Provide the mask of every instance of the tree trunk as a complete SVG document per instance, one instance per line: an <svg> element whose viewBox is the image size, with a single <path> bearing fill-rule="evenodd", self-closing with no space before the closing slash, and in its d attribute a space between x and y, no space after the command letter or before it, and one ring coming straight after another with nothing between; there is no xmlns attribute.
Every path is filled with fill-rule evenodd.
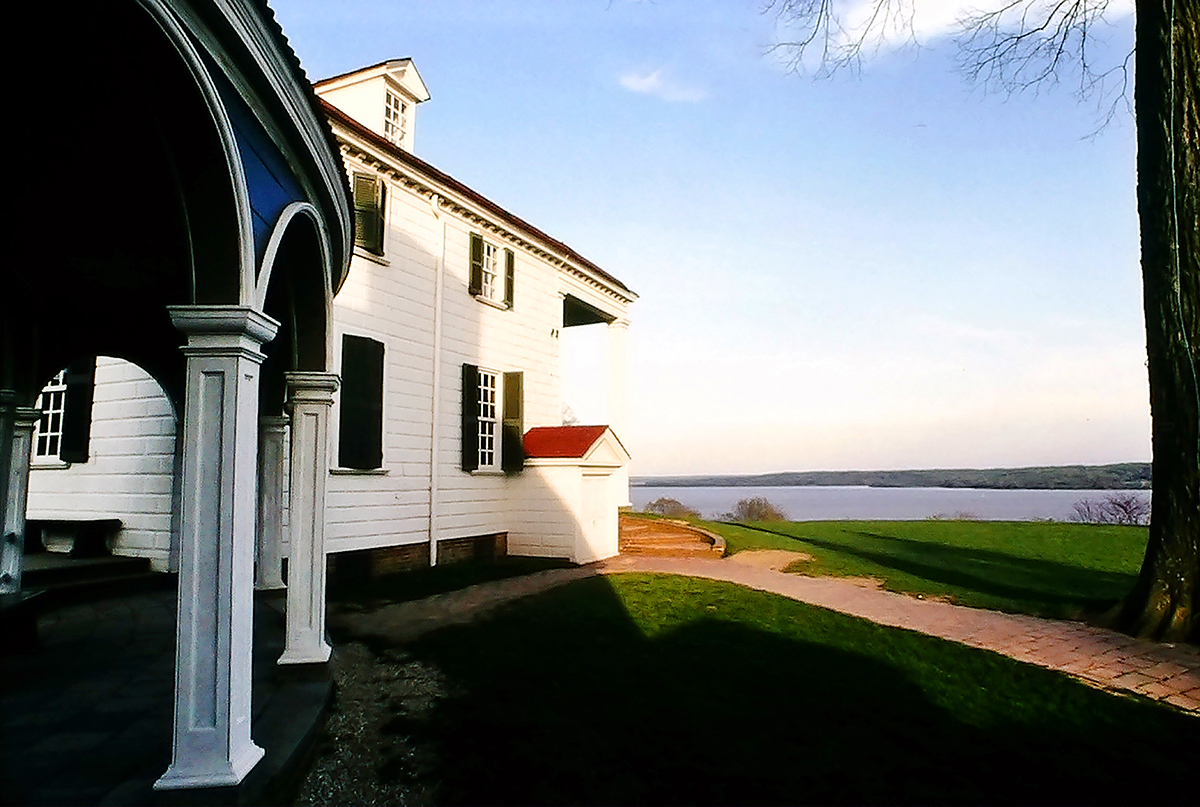
<svg viewBox="0 0 1200 807"><path fill-rule="evenodd" d="M1147 550L1137 585L1116 612L1116 626L1133 634L1171 641L1200 639L1200 619L1196 618L1200 583L1200 335L1200 114L1196 90L1200 85L1200 5L1192 0L1138 0L1136 12L1136 92L1138 199L1152 425L1153 473L1152 513Z"/></svg>

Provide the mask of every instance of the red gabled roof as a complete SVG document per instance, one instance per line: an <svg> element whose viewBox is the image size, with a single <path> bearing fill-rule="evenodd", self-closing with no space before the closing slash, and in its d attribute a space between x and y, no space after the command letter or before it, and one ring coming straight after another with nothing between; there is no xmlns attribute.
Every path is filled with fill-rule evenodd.
<svg viewBox="0 0 1200 807"><path fill-rule="evenodd" d="M524 447L527 458L582 458L609 427L604 425L595 426L576 426L538 427L530 429L524 436Z"/></svg>

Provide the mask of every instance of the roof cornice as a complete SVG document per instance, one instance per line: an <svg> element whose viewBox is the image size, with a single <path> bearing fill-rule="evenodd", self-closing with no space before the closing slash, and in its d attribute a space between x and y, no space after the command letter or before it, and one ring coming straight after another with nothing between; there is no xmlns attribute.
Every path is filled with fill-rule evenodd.
<svg viewBox="0 0 1200 807"><path fill-rule="evenodd" d="M571 248L493 202L464 184L407 151L399 148L324 100L318 100L333 125L334 136L340 140L343 153L390 175L395 181L435 202L440 208L460 216L497 235L535 254L593 288L627 305L637 299L637 295L619 280Z"/></svg>

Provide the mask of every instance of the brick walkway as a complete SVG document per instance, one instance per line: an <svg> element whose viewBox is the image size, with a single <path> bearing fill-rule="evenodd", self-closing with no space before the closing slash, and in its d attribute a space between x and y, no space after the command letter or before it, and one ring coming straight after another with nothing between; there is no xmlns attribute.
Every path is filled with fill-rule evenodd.
<svg viewBox="0 0 1200 807"><path fill-rule="evenodd" d="M700 531L681 521L677 521L637 518L621 515L619 521L619 550L621 555L637 555L642 556L720 558L724 553L724 541L718 537Z"/></svg>

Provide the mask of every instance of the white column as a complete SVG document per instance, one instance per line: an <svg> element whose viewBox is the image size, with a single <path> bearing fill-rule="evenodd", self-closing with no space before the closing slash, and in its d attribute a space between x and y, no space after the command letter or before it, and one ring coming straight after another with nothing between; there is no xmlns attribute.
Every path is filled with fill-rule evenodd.
<svg viewBox="0 0 1200 807"><path fill-rule="evenodd" d="M623 438L626 424L627 404L627 360L629 321L619 318L607 324L608 354L608 424L619 438Z"/></svg>
<svg viewBox="0 0 1200 807"><path fill-rule="evenodd" d="M265 753L251 741L251 674L254 540L256 511L259 370L264 357L259 346L273 338L280 324L256 310L240 306L181 306L168 309L175 327L187 334L185 399L182 426L183 451L173 761L154 787L160 789L226 786L238 784Z"/></svg>
<svg viewBox="0 0 1200 807"><path fill-rule="evenodd" d="M322 372L294 372L286 374L291 422L289 509L289 552L285 648L278 664L323 663L329 659L331 649L325 638L325 494L329 470L328 443L328 422L334 394L339 384L338 375Z"/></svg>
<svg viewBox="0 0 1200 807"><path fill-rule="evenodd" d="M610 427L620 440L627 440L626 428L627 422L627 364L629 321L621 317L609 323L607 327L609 380L608 381L608 418ZM619 507L632 506L629 494L629 465L623 465L613 473L613 483L617 491L617 502Z"/></svg>
<svg viewBox="0 0 1200 807"><path fill-rule="evenodd" d="M255 589L260 590L277 590L285 587L282 575L283 514L284 508L284 481L286 472L284 443L289 419L285 416L260 416L259 421L259 459L258 524L255 565Z"/></svg>
<svg viewBox="0 0 1200 807"><path fill-rule="evenodd" d="M15 396L8 390L0 393L0 472L4 472L5 486L0 504L0 520L2 547L0 558L0 594L20 592L23 564L26 511L32 442L34 427L41 413L38 409L15 406Z"/></svg>

